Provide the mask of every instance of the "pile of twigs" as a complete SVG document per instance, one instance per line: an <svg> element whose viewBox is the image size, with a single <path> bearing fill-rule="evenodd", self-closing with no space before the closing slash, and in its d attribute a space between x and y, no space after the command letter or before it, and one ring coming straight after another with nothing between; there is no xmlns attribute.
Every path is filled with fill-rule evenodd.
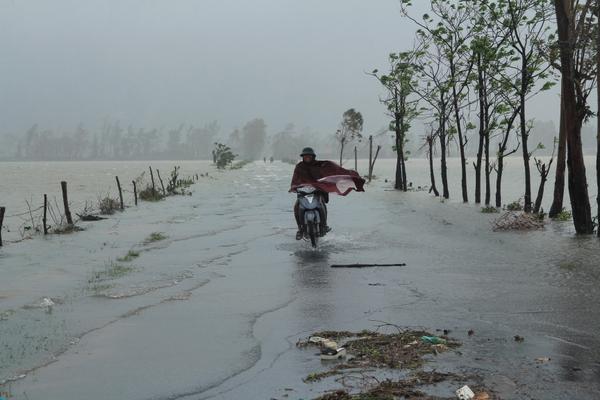
<svg viewBox="0 0 600 400"><path fill-rule="evenodd" d="M523 231L544 229L544 221L535 214L531 214L520 212L508 211L496 219L491 222L494 231L505 231L514 230Z"/></svg>

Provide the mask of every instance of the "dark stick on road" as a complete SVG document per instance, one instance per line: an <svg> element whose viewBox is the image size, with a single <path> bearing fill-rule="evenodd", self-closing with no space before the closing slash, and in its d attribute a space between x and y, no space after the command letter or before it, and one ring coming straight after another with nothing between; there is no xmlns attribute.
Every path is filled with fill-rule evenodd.
<svg viewBox="0 0 600 400"><path fill-rule="evenodd" d="M406 266L406 264L404 263L397 263L393 264L336 264L329 266L332 268L361 268L380 267L397 267Z"/></svg>
<svg viewBox="0 0 600 400"><path fill-rule="evenodd" d="M2 230L3 222L5 211L5 207L0 207L0 248L2 245Z"/></svg>

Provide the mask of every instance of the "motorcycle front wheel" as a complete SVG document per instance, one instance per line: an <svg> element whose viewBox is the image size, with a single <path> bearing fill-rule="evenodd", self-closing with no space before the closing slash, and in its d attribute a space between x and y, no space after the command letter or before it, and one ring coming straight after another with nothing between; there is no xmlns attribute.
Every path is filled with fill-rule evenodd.
<svg viewBox="0 0 600 400"><path fill-rule="evenodd" d="M318 235L316 224L313 222L309 222L307 227L308 231L308 233L311 243L312 247L315 248L317 247Z"/></svg>

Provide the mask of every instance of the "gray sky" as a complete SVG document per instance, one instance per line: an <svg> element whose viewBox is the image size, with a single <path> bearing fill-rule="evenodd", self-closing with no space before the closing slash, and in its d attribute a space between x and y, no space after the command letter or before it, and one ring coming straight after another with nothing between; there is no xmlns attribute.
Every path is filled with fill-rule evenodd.
<svg viewBox="0 0 600 400"><path fill-rule="evenodd" d="M217 119L226 133L254 117L264 117L272 134L290 122L326 133L334 132L343 112L352 106L364 114L366 131L374 130L385 124L384 110L377 100L381 91L374 80L364 75L364 71L385 67L388 52L410 49L415 27L400 16L398 0L56 0L0 0L0 132L21 133L35 122L50 128L72 129L80 122L91 128L99 126L104 118L120 119L123 124L148 127L186 123L200 124ZM529 105L533 116L543 119L557 119L558 101L555 95L546 94ZM425 1L418 0L418 7L424 7Z"/></svg>

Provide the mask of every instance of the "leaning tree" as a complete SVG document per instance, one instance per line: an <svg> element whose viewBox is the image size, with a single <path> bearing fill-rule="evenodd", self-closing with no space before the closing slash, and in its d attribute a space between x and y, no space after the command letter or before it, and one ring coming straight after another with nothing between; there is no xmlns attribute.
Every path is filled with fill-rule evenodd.
<svg viewBox="0 0 600 400"><path fill-rule="evenodd" d="M563 115L563 122L566 135L567 150L568 186L574 225L577 233L586 234L592 233L594 228L591 214L581 136L582 125L592 114L588 101L597 72L595 68L597 64L595 56L596 49L594 45L596 41L595 36L598 29L598 20L595 14L596 0L554 0L556 16L558 40L559 66L561 74L561 108Z"/></svg>

